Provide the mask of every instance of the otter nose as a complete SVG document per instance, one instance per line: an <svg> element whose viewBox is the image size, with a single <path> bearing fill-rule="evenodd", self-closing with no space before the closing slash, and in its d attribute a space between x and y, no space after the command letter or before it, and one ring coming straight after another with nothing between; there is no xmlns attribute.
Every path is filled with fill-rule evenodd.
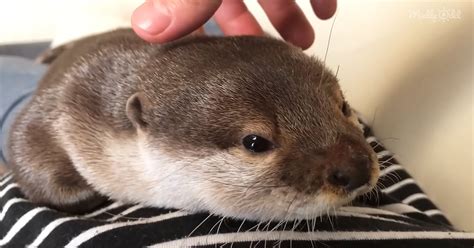
<svg viewBox="0 0 474 248"><path fill-rule="evenodd" d="M328 183L332 184L332 185L337 187L341 187L348 191L352 191L368 183L370 179L370 175L371 173L370 169L371 165L371 161L366 157L358 157L348 161L344 163L340 163L330 170L327 179Z"/></svg>

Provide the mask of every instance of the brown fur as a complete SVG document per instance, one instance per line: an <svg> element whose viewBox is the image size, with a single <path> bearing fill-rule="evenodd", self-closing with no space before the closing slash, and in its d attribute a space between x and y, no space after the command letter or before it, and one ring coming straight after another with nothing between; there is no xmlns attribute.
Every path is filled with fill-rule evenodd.
<svg viewBox="0 0 474 248"><path fill-rule="evenodd" d="M146 137L147 147L160 147L162 152L178 160L185 157L202 158L225 152L235 155L244 163L254 164L268 170L267 177L254 179L263 182L282 185L306 194L316 194L324 188L343 197L347 193L327 184L327 173L337 167L352 167L355 159L365 156L370 162L367 168L360 168L361 173L370 173L371 185L377 176L376 158L354 122L341 112L342 98L336 77L317 60L307 56L299 49L272 38L264 37L197 37L180 40L166 45L153 45L145 43L127 29L78 40L67 49L62 50L41 82L32 100L17 119L11 137L12 168L18 181L26 195L34 201L70 211L84 211L94 207L104 199L101 195L114 196L113 190L118 191L121 185L137 184L126 177L122 181L113 176L116 171L132 171L141 169L126 164L119 168L110 162L118 159L107 157L106 141L112 140L118 145L128 140L140 140L141 135ZM242 147L241 140L247 134L259 134L277 145L276 149L263 154L251 154ZM226 169L226 161L220 161L221 171L210 171L210 176L230 182L236 181ZM237 192L230 186L220 192ZM108 184L103 185L89 175L104 181Z"/></svg>

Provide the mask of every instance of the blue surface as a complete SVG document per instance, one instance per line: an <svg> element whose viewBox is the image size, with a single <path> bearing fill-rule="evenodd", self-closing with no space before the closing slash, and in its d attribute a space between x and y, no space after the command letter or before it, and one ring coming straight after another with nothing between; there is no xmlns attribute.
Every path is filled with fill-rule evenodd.
<svg viewBox="0 0 474 248"><path fill-rule="evenodd" d="M30 94L34 91L38 82L46 70L47 67L43 65L35 63L31 60L19 57L7 56L0 56L0 139L1 143L0 150L0 161L3 162L8 158L8 154L6 154L6 145L9 131L15 116L27 102Z"/></svg>

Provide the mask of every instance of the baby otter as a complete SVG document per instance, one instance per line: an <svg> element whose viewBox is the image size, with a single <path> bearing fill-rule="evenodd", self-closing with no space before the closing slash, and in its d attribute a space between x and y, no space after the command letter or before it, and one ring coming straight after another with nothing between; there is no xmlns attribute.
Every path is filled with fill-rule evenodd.
<svg viewBox="0 0 474 248"><path fill-rule="evenodd" d="M78 40L64 49L52 63L29 104L18 117L10 137L10 161L16 179L25 195L35 202L71 212L81 212L91 210L107 198L152 206L210 212L233 217L260 220L294 219L318 216L329 209L349 202L356 196L370 190L377 181L379 169L375 154L365 140L355 117L342 94L336 77L317 60L304 54L301 50L282 41L267 37L191 37L163 45L150 44L141 40L130 30L123 29Z"/></svg>

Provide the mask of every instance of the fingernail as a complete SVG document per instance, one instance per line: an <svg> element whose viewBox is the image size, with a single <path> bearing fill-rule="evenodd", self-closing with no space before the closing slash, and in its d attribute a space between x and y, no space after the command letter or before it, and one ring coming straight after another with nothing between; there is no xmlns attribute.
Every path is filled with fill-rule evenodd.
<svg viewBox="0 0 474 248"><path fill-rule="evenodd" d="M132 16L132 20L133 24L145 32L151 35L155 35L159 34L165 30L169 25L171 21L171 18L167 12L166 14L164 9L159 7L155 7L152 1L147 1L144 3L135 10Z"/></svg>

